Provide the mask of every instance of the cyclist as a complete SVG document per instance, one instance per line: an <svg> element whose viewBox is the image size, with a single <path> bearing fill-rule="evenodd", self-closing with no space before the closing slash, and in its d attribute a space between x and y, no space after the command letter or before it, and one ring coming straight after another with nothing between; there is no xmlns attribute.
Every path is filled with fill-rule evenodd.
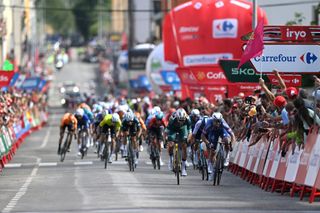
<svg viewBox="0 0 320 213"><path fill-rule="evenodd" d="M234 138L234 135L231 129L228 124L224 121L222 114L219 112L214 112L212 116L207 122L206 126L204 128L202 133L201 138L204 143L206 143L209 148L209 153L208 170L209 174L212 173L213 169L213 165L215 157L216 152L214 151L216 150L219 138L221 138L226 147L226 149L231 135L232 139L233 142ZM210 175L210 179L212 179L212 175Z"/></svg>
<svg viewBox="0 0 320 213"><path fill-rule="evenodd" d="M112 152L114 152L115 148L115 143L116 139L119 135L119 132L122 124L120 118L120 116L116 113L112 113L114 114L105 114L104 118L103 119L100 123L99 126L101 131L102 141L107 142L109 134L109 130L110 130L111 136L111 148ZM112 157L113 153L112 153L111 153L108 160L109 163L112 163ZM102 154L103 149L101 149L101 153L99 154Z"/></svg>
<svg viewBox="0 0 320 213"><path fill-rule="evenodd" d="M61 150L61 144L63 140L64 132L67 127L69 132L72 132L73 135L76 135L75 131L76 131L78 123L76 118L75 117L72 113L65 113L61 120L60 129L60 134L58 150L58 154L60 154ZM68 150L69 153L72 139L69 143Z"/></svg>
<svg viewBox="0 0 320 213"><path fill-rule="evenodd" d="M173 151L174 143L176 140L177 133L179 133L179 137L181 137L177 139L182 143L182 166L181 175L183 176L187 176L186 168L187 152L187 142L189 138L191 135L191 122L189 117L186 112L183 108L179 108L175 113L173 113L169 120L169 123L166 129L166 130L168 137L168 143L169 165L168 164L169 170L173 170Z"/></svg>
<svg viewBox="0 0 320 213"><path fill-rule="evenodd" d="M155 116L155 117L151 119L149 123L147 128L149 141L152 142L150 139L151 138L154 136L157 142L156 144L159 151L160 159L160 164L162 167L163 163L161 157L161 151L162 147L161 146L161 142L163 139L163 131L166 126L165 124L163 112L158 112ZM150 154L150 160L151 158L151 152Z"/></svg>
<svg viewBox="0 0 320 213"><path fill-rule="evenodd" d="M190 154L189 157L191 158L194 165L197 165L198 159L196 154L198 146L198 144L193 143L196 141L192 141L192 134L190 140L190 142L191 146L188 149L188 154ZM193 132L194 129L196 124L201 118L200 111L197 109L192 109L189 118L190 116L191 124L191 131ZM191 149L193 150L193 155L191 150Z"/></svg>
<svg viewBox="0 0 320 213"><path fill-rule="evenodd" d="M124 157L128 156L127 155L127 147L126 149L127 141L127 137L130 137L132 144L133 142L133 147L135 155L138 156L138 148L137 137L138 139L141 135L141 126L139 121L132 111L128 111L124 116L124 117L122 121L122 125L121 129L123 133L124 137L124 144L123 144L125 148L124 151ZM138 163L138 160L136 156L135 161L135 165L139 164Z"/></svg>
<svg viewBox="0 0 320 213"><path fill-rule="evenodd" d="M196 165L198 164L198 160L199 158L198 153L199 145L201 141L201 138L202 132L207 123L209 117L205 115L203 117L198 120L192 129L192 133L190 141L192 145L193 144L194 144L193 148L194 152L194 157L193 155L194 163Z"/></svg>
<svg viewBox="0 0 320 213"><path fill-rule="evenodd" d="M86 114L85 113L83 109L79 108L76 111L75 116L77 120L78 126L78 139L77 141L79 150L78 153L79 157L81 155L81 151L80 153L81 147L79 134L81 130L86 132L88 136L89 132L90 124L90 120ZM87 138L87 140L86 145L88 149L89 145L89 138Z"/></svg>

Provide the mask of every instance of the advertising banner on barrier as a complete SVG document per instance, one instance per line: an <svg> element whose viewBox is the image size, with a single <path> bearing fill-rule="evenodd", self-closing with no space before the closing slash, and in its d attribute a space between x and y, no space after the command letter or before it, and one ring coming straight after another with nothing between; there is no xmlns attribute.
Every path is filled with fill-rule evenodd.
<svg viewBox="0 0 320 213"><path fill-rule="evenodd" d="M271 73L275 68L281 72L290 73L316 73L320 72L320 45L314 44L307 45L297 44L265 44L263 55L251 59L251 62L255 68L258 72Z"/></svg>
<svg viewBox="0 0 320 213"><path fill-rule="evenodd" d="M251 11L252 7L252 3L243 0L231 1L216 1L199 0L187 2L176 7L165 16L163 27L163 36L165 52L165 59L181 66L201 66L216 65L221 58L225 59L240 58L242 53L241 48L242 47L241 36L251 31L252 21L252 16ZM265 14L262 9L258 9L258 20L264 18L266 24L267 22Z"/></svg>
<svg viewBox="0 0 320 213"><path fill-rule="evenodd" d="M284 179L286 182L290 182L290 183L294 182L296 176L298 171L299 165L299 161L301 157L303 150L296 146L294 152L292 152L292 145L290 149L288 152L289 156L288 157L287 167Z"/></svg>
<svg viewBox="0 0 320 213"><path fill-rule="evenodd" d="M308 163L308 167L304 184L307 186L313 187L320 170L320 139L319 135L316 139L315 145L314 145L312 150L310 154L309 162Z"/></svg>
<svg viewBox="0 0 320 213"><path fill-rule="evenodd" d="M28 77L30 78L26 78L22 84L20 88L24 90L37 90L42 79L39 77Z"/></svg>

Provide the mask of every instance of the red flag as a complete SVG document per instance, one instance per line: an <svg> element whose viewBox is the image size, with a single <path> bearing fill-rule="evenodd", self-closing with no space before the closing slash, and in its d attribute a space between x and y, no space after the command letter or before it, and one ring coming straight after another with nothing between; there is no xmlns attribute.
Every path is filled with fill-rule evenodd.
<svg viewBox="0 0 320 213"><path fill-rule="evenodd" d="M264 31L263 33L264 24L264 20L262 19L260 19L257 26L254 31L249 41L248 42L243 54L242 54L240 62L238 66L238 69L245 63L251 59L252 58L262 55L263 50L264 48L263 39Z"/></svg>

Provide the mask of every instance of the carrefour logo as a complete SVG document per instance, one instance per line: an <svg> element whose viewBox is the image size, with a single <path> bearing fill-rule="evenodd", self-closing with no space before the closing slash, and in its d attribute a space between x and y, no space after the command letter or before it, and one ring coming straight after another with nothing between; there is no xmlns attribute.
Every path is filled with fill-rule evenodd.
<svg viewBox="0 0 320 213"><path fill-rule="evenodd" d="M301 55L300 59L305 63L308 64L313 64L318 58L316 55L310 52L308 52L302 55Z"/></svg>
<svg viewBox="0 0 320 213"><path fill-rule="evenodd" d="M238 20L236 19L216 19L218 20L213 20L213 38L235 38L237 37L238 25Z"/></svg>

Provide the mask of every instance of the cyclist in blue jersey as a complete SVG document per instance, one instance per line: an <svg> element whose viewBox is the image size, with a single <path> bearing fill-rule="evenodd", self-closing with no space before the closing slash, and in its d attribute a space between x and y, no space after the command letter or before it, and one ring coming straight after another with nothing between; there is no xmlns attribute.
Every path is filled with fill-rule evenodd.
<svg viewBox="0 0 320 213"><path fill-rule="evenodd" d="M213 168L213 164L215 157L216 152L214 151L216 150L219 138L221 138L226 147L226 152L228 152L229 148L227 147L231 137L231 141L235 140L234 139L234 135L233 132L229 126L224 120L222 114L219 112L214 112L212 116L207 122L202 132L201 138L204 143L206 143L209 148L209 152L208 173L212 173Z"/></svg>
<svg viewBox="0 0 320 213"><path fill-rule="evenodd" d="M78 122L78 134L77 141L79 149L78 155L80 156L81 154L80 150L81 148L80 139L79 134L81 130L85 131L88 135L89 133L90 123L90 119L88 117L85 113L83 109L79 108L76 111L75 116ZM89 145L89 139L88 137L87 146L88 147Z"/></svg>

